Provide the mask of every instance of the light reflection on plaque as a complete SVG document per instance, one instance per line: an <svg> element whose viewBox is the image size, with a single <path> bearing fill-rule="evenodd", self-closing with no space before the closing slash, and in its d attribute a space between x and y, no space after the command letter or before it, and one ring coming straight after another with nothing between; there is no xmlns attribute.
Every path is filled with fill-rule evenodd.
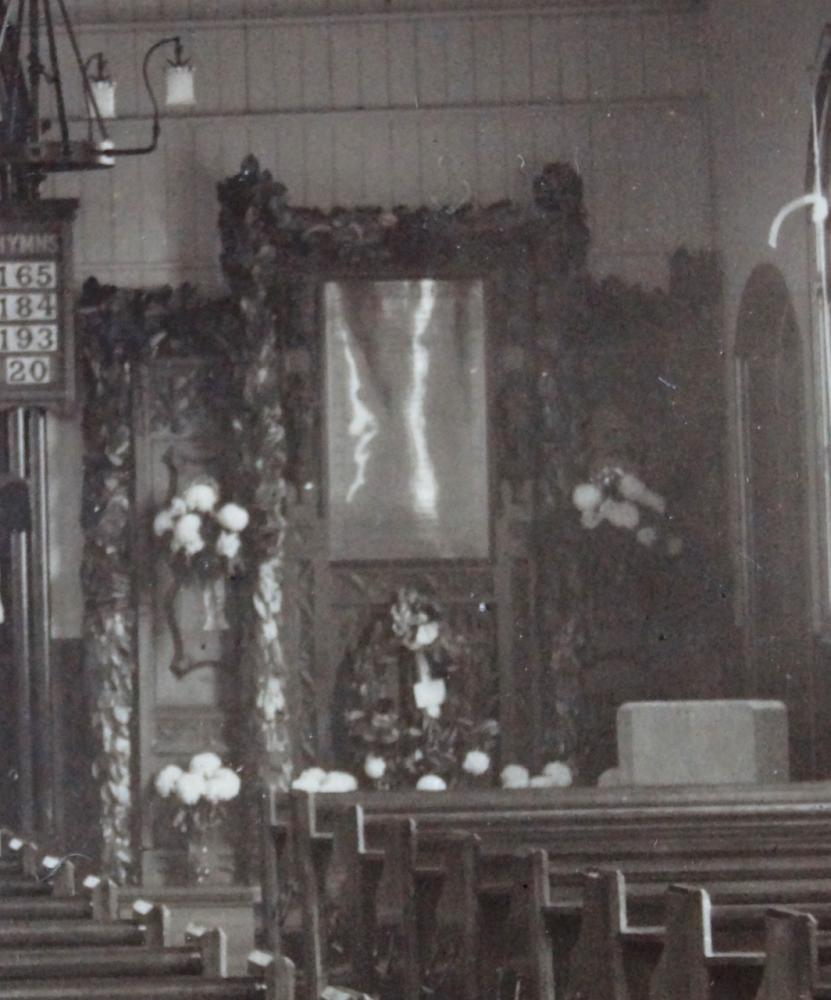
<svg viewBox="0 0 831 1000"><path fill-rule="evenodd" d="M481 280L330 281L324 285L327 385L328 508L330 531L330 556L334 559L388 559L483 558L488 556L489 532L484 289Z"/></svg>

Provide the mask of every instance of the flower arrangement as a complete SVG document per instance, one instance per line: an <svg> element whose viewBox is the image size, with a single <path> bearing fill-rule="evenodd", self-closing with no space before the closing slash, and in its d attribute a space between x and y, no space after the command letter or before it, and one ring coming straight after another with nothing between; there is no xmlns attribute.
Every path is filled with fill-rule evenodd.
<svg viewBox="0 0 831 1000"><path fill-rule="evenodd" d="M662 495L650 489L637 475L618 466L605 465L590 480L576 485L572 494L573 505L580 511L582 526L592 531L605 521L614 527L633 532L637 541L649 549L655 547L665 534L663 520L666 513L666 500ZM671 556L679 555L682 546L681 539L670 533L664 539L667 553Z"/></svg>
<svg viewBox="0 0 831 1000"><path fill-rule="evenodd" d="M206 582L231 575L241 567L242 534L249 524L249 514L245 508L234 502L220 503L219 490L214 480L204 479L192 482L181 495L175 496L168 505L156 514L153 524L154 535L165 542L175 572L180 578Z"/></svg>
<svg viewBox="0 0 831 1000"><path fill-rule="evenodd" d="M298 778L293 781L291 788L308 792L343 793L354 791L358 789L358 782L352 774L342 771L327 771L319 767L312 767L304 770Z"/></svg>
<svg viewBox="0 0 831 1000"><path fill-rule="evenodd" d="M559 761L553 761L546 764L539 775L532 776L526 767L516 764L510 764L503 768L500 777L502 787L506 789L569 787L573 784L573 774L569 765Z"/></svg>
<svg viewBox="0 0 831 1000"><path fill-rule="evenodd" d="M458 784L482 781L490 770L499 725L482 709L485 668L476 662L466 639L452 631L438 602L412 588L402 588L386 614L374 622L352 655L345 699L346 751L353 769L363 784L374 788L415 787L422 790L440 790Z"/></svg>
<svg viewBox="0 0 831 1000"><path fill-rule="evenodd" d="M196 755L191 759L187 770L171 764L163 768L157 775L155 781L155 790L162 799L173 801L177 808L172 821L175 828L188 835L216 826L223 816L227 804L239 795L241 783L238 773L223 764L221 758L213 752L204 752Z"/></svg>

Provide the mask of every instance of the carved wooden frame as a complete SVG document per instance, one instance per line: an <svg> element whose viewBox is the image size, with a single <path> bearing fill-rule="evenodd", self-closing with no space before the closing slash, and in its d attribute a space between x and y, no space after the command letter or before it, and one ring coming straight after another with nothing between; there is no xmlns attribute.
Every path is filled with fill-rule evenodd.
<svg viewBox="0 0 831 1000"><path fill-rule="evenodd" d="M84 666L92 712L92 726L96 743L93 773L99 790L100 812L98 816L102 869L124 883L138 875L136 847L140 842L140 796L137 789L138 755L141 745L136 705L139 665L137 556L144 550L136 505L136 453L134 437L136 374L145 363L159 356L190 356L207 353L231 358L235 318L227 303L205 303L187 285L174 294L169 288L151 292L114 289L90 279L85 285L77 316L79 366L83 373L84 476L82 506L83 551L82 564Z"/></svg>
<svg viewBox="0 0 831 1000"><path fill-rule="evenodd" d="M567 381L575 374L568 360L578 326L565 317L582 292L579 276L583 273L588 236L583 211L581 181L569 166L548 166L534 182L534 203L525 208L504 202L486 208L426 209L337 208L329 212L289 205L285 188L248 156L238 174L219 185L223 265L252 340L276 344L271 360L290 375L293 354L304 345L313 344L311 367L319 372L318 287L330 277L440 277L455 273L502 276L504 297L522 296L522 307L496 333L500 359L509 358L490 396L503 411L492 480L504 486L492 496L492 512L526 492L526 509L563 508L570 486L564 468L577 451L577 426L551 418L551 391L557 402L572 395ZM299 534L309 537L320 497L321 470L313 457L322 455L319 426L311 426L305 414L307 443L284 453L280 493L300 496L288 519L282 513L273 554L281 589L288 573L298 572L315 585L314 567L326 558L313 543L305 548ZM546 632L534 628L540 607L549 605L552 583L544 567L530 565L517 539L505 538L505 551L515 553L500 569L495 585L505 588L522 578L527 581L523 656L528 663L548 658ZM512 715L507 724L509 754L532 755L541 724L535 669L521 698L513 687L513 663L499 671ZM289 676L279 639L272 639L271 658L260 656L261 667L284 683L294 707L291 726L298 759L316 751L304 738L310 728L308 691L315 679ZM565 548L552 587L562 596L562 578L577 579L579 567ZM303 415L287 396L281 422L293 425L295 443ZM555 454L564 460L557 472L539 474L541 458ZM566 325L550 337L551 300L555 300ZM291 638L292 624L285 620L280 623L281 638ZM316 631L314 620L294 631L308 636ZM538 448L527 431L542 427ZM301 674L312 653L299 651ZM506 630L514 611L506 609L500 629ZM571 753L575 740L565 735L561 741ZM558 353L556 366L545 361L552 349ZM409 571L423 574L425 567L414 562ZM351 566L342 569L361 586ZM518 528L505 523L503 529L508 536ZM308 606L315 598L306 593L301 599ZM531 532L531 518L520 531ZM553 624L549 607L545 624ZM570 702L563 713L575 713ZM286 545L294 554L287 562Z"/></svg>

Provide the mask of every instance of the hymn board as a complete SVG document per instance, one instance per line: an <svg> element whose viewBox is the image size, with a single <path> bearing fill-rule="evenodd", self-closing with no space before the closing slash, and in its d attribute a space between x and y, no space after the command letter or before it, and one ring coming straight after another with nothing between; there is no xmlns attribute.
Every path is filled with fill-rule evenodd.
<svg viewBox="0 0 831 1000"><path fill-rule="evenodd" d="M47 200L25 205L5 206L0 222L0 407L46 407L66 411L72 407L75 389L72 284L72 225L77 203L69 200Z"/></svg>

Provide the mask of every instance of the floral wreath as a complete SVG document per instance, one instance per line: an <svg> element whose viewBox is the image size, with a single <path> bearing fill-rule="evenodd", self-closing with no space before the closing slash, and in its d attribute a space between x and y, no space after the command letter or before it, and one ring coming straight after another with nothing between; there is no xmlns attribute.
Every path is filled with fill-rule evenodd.
<svg viewBox="0 0 831 1000"><path fill-rule="evenodd" d="M452 631L438 602L415 589L402 588L389 610L370 625L348 662L343 720L349 764L367 785L382 788L413 786L427 790L437 790L485 775L491 769L491 758L498 734L498 723L482 710L480 684L484 671L473 655L467 638Z"/></svg>

